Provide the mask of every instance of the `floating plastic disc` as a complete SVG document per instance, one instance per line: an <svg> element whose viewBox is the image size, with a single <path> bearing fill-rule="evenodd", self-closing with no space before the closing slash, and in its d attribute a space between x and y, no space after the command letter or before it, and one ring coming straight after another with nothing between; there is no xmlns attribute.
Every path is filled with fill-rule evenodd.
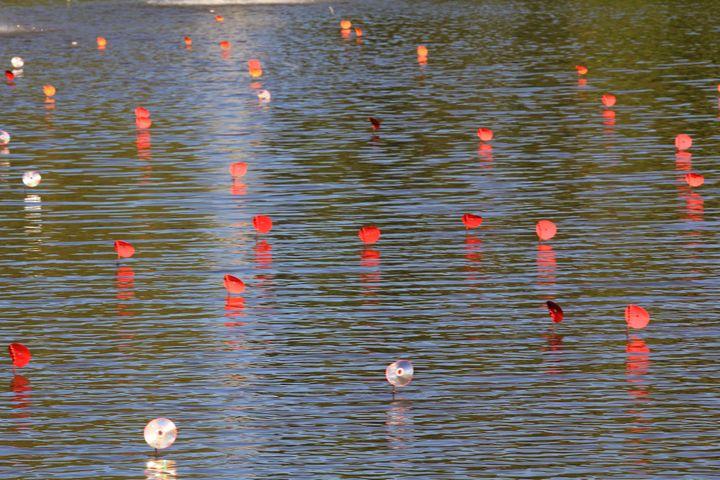
<svg viewBox="0 0 720 480"><path fill-rule="evenodd" d="M407 360L397 360L386 367L386 377L389 383L396 387L402 387L407 385L413 380L414 369L411 361Z"/></svg>
<svg viewBox="0 0 720 480"><path fill-rule="evenodd" d="M164 449L172 445L176 439L177 435L177 429L175 424L170 419L164 418L156 418L147 424L144 430L144 436L145 440L152 448L159 449Z"/></svg>

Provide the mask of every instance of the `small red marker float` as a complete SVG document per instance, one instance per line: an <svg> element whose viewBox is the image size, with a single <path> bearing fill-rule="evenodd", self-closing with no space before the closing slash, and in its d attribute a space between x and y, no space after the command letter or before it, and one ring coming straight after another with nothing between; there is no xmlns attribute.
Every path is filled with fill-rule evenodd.
<svg viewBox="0 0 720 480"><path fill-rule="evenodd" d="M341 30L350 30L352 26L352 22L346 19L342 19L340 23Z"/></svg>
<svg viewBox="0 0 720 480"><path fill-rule="evenodd" d="M263 73L262 66L260 60L256 59L251 59L247 61L248 67L248 72L252 78L257 78L261 77Z"/></svg>
<svg viewBox="0 0 720 480"><path fill-rule="evenodd" d="M99 36L96 39L97 46L99 50L103 50L105 49L107 45L107 41L105 37Z"/></svg>
<svg viewBox="0 0 720 480"><path fill-rule="evenodd" d="M184 36L184 43L186 47L191 47L193 43L192 38L189 36Z"/></svg>
<svg viewBox="0 0 720 480"><path fill-rule="evenodd" d="M363 30L359 27L355 27L354 30L356 36L358 37L362 37L363 35Z"/></svg>
<svg viewBox="0 0 720 480"><path fill-rule="evenodd" d="M258 215L254 216L252 222L255 229L258 233L265 234L270 232L272 228L273 223L270 217L265 215Z"/></svg>
<svg viewBox="0 0 720 480"><path fill-rule="evenodd" d="M54 101L50 99L56 94L56 89L54 86L50 85L44 85L43 88L43 93L45 94L46 98L46 102L52 101Z"/></svg>
<svg viewBox="0 0 720 480"><path fill-rule="evenodd" d="M13 364L13 371L16 367L21 368L28 364L31 359L31 355L30 351L27 347L22 344L18 343L12 343L8 345L8 349L11 360Z"/></svg>
<svg viewBox="0 0 720 480"><path fill-rule="evenodd" d="M373 131L376 131L380 129L381 127L381 121L376 118L372 117L368 117L368 120L371 124Z"/></svg>
<svg viewBox="0 0 720 480"><path fill-rule="evenodd" d="M381 233L379 228L375 226L369 225L371 226L364 226L359 230L358 235L362 242L366 244L374 244L379 240Z"/></svg>
<svg viewBox="0 0 720 480"><path fill-rule="evenodd" d="M428 51L427 47L423 45L419 45L416 50L418 58L419 57L427 57L428 55Z"/></svg>
<svg viewBox="0 0 720 480"><path fill-rule="evenodd" d="M643 308L639 306L635 305L629 305L625 310L625 318L628 328L639 329L645 328L649 324L650 318L649 313Z"/></svg>
<svg viewBox="0 0 720 480"><path fill-rule="evenodd" d="M696 173L688 173L684 176L684 180L692 187L699 187L704 184L705 179L704 179L703 175Z"/></svg>
<svg viewBox="0 0 720 480"><path fill-rule="evenodd" d="M245 283L241 279L229 274L224 275L224 286L229 294L237 294L242 293L245 289Z"/></svg>
<svg viewBox="0 0 720 480"><path fill-rule="evenodd" d="M148 117L139 117L141 118L136 118L136 126L141 129L147 129L151 127L152 125L152 120Z"/></svg>
<svg viewBox="0 0 720 480"><path fill-rule="evenodd" d="M588 73L588 69L584 66L580 65L576 65L575 68L578 74L580 75L584 75Z"/></svg>
<svg viewBox="0 0 720 480"><path fill-rule="evenodd" d="M477 136L478 136L480 140L486 142L491 140L494 136L494 134L492 130L487 128L479 128L477 132Z"/></svg>
<svg viewBox="0 0 720 480"><path fill-rule="evenodd" d="M604 106L607 107L611 107L615 105L616 103L616 98L614 95L610 94L604 94L601 99Z"/></svg>
<svg viewBox="0 0 720 480"><path fill-rule="evenodd" d="M689 135L685 134L678 134L675 139L675 145L678 151L685 151L690 149L692 145L692 139Z"/></svg>
<svg viewBox="0 0 720 480"><path fill-rule="evenodd" d="M480 227L483 221L483 219L481 216L472 214L463 214L462 221L465 226L466 230Z"/></svg>
<svg viewBox="0 0 720 480"><path fill-rule="evenodd" d="M5 70L4 74L5 74L6 79L8 82L12 82L15 78L15 74L13 72L9 70Z"/></svg>
<svg viewBox="0 0 720 480"><path fill-rule="evenodd" d="M133 245L127 242L119 240L114 241L114 248L117 254L118 258L129 258L133 256L135 252L135 249Z"/></svg>
<svg viewBox="0 0 720 480"><path fill-rule="evenodd" d="M547 220L539 220L536 225L536 233L540 241L544 241L552 239L557 233L557 228L554 222Z"/></svg>
<svg viewBox="0 0 720 480"><path fill-rule="evenodd" d="M231 164L229 168L231 176L234 178L240 178L246 175L247 169L248 167L246 162L236 162Z"/></svg>
<svg viewBox="0 0 720 480"><path fill-rule="evenodd" d="M215 21L218 23L220 23L224 22L224 17L221 15L216 15L215 17Z"/></svg>
<svg viewBox="0 0 720 480"><path fill-rule="evenodd" d="M563 320L564 316L563 310L558 304L552 301L547 301L546 304L548 311L553 323L559 323Z"/></svg>
<svg viewBox="0 0 720 480"><path fill-rule="evenodd" d="M226 51L230 50L231 46L231 43L228 41L221 41L219 44L219 45L222 50Z"/></svg>

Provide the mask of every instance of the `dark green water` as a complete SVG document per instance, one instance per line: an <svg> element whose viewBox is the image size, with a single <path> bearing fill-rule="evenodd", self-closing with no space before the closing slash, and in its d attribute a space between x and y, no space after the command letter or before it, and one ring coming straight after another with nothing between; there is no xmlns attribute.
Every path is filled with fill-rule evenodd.
<svg viewBox="0 0 720 480"><path fill-rule="evenodd" d="M5 388L0 390L0 477L9 479L466 478L720 478L718 366L720 342L718 213L720 41L714 2L385 2L384 1L271 5L149 5L142 2L0 2L0 62L10 70L10 58L20 54L27 62L15 86L0 84L0 127L14 137L0 158L0 338L29 346L34 359L14 377L9 359L5 360ZM147 421L164 415L180 428L176 443L155 460L141 433ZM415 362L415 380L393 400L384 367L400 357ZM644 306L653 316L649 327L626 338L623 310L629 303ZM243 297L228 300L221 280L229 272L247 281ZM540 245L534 223L545 217L557 222L558 236ZM116 238L134 243L138 254L117 266L113 249ZM382 228L381 241L365 249L356 232L369 223ZM139 104L151 109L153 124L149 132L136 130L133 109ZM566 320L552 329L544 302L551 299L564 306ZM676 156L673 139L680 132L694 136L691 156ZM363 39L341 37L338 22L344 17L363 27ZM258 213L273 216L273 231L256 236L250 222ZM20 178L27 169L43 173L41 186L25 192ZM467 234L460 219L465 212L484 216L483 227ZM248 58L261 58L265 75L256 82L246 72ZM248 176L233 182L227 167L237 161L248 162ZM493 128L492 150L480 149L476 128ZM615 118L605 115L600 96L616 94ZM691 189L682 178L688 172L703 173L706 184ZM418 64L414 49L421 43L430 48L427 65ZM43 84L56 86L55 104L44 104ZM271 103L258 103L259 88L272 92ZM384 120L374 137L367 116ZM585 83L574 70L577 63L589 67ZM95 47L98 34L109 40L104 52ZM224 39L233 43L226 56L217 44ZM182 45L185 34L194 38L191 51ZM218 25L209 9L226 17Z"/></svg>

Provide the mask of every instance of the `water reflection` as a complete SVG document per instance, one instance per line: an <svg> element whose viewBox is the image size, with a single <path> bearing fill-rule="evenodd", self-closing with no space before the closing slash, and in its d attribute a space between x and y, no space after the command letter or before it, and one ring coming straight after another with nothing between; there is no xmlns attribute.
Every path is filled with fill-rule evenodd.
<svg viewBox="0 0 720 480"><path fill-rule="evenodd" d="M612 110L604 110L602 114L603 118L603 125L605 125L604 132L605 135L612 135L616 132L614 128L616 123L616 112Z"/></svg>
<svg viewBox="0 0 720 480"><path fill-rule="evenodd" d="M231 186L230 193L233 195L246 195L247 193L247 186L245 183L238 179L233 179L232 185Z"/></svg>
<svg viewBox="0 0 720 480"><path fill-rule="evenodd" d="M630 336L627 341L626 350L627 355L626 362L626 379L630 387L628 392L633 406L626 411L631 415L631 424L626 428L627 436L626 440L627 446L626 451L630 465L637 467L648 464L651 451L646 445L652 442L651 432L652 428L652 421L646 410L650 402L650 386L646 379L650 366L650 349L644 340L635 336ZM645 474L644 470L636 470L635 474Z"/></svg>
<svg viewBox="0 0 720 480"><path fill-rule="evenodd" d="M555 285L556 281L556 272L557 264L555 252L550 244L538 244L537 249L536 261L537 267L537 277L536 284L539 286Z"/></svg>
<svg viewBox="0 0 720 480"><path fill-rule="evenodd" d="M11 403L11 407L13 411L10 416L13 419L18 421L12 425L13 430L18 431L29 428L29 424L22 420L30 417L30 409L31 405L30 394L31 389L29 380L25 377L21 375L15 375L10 383L10 389L14 394Z"/></svg>
<svg viewBox="0 0 720 480"><path fill-rule="evenodd" d="M370 270L361 271L360 276L361 292L363 296L362 304L378 304L380 303L376 296L379 289L381 278L380 263L381 255L379 251L369 247L365 247L361 252L360 261L360 265Z"/></svg>
<svg viewBox="0 0 720 480"><path fill-rule="evenodd" d="M24 199L24 209L26 222L24 225L24 230L29 239L25 250L29 253L36 253L40 252L43 241L42 236L43 229L42 202L40 195L34 194L27 194Z"/></svg>
<svg viewBox="0 0 720 480"><path fill-rule="evenodd" d="M480 143L477 151L478 157L480 161L480 167L484 169L489 169L493 167L493 162L492 145L485 143Z"/></svg>
<svg viewBox="0 0 720 480"><path fill-rule="evenodd" d="M245 309L245 301L243 297L237 296L227 296L225 304L225 312L224 316L229 320L223 324L227 327L238 327L245 326L246 323L236 320L237 318L246 316Z"/></svg>
<svg viewBox="0 0 720 480"><path fill-rule="evenodd" d="M397 396L389 405L386 415L386 423L387 440L389 448L395 450L406 450L412 448L414 441L414 431L412 405L411 401Z"/></svg>
<svg viewBox="0 0 720 480"><path fill-rule="evenodd" d="M115 273L115 285L117 289L115 296L118 300L117 307L117 312L119 317L134 317L136 313L128 309L127 301L132 299L135 295L135 273L131 267L119 267Z"/></svg>
<svg viewBox="0 0 720 480"><path fill-rule="evenodd" d="M136 134L136 140L137 156L139 160L148 161L152 159L152 155L151 148L152 147L151 140L152 142L150 131L145 129L143 130L138 130Z"/></svg>
<svg viewBox="0 0 720 480"><path fill-rule="evenodd" d="M464 246L464 256L467 261L464 268L467 274L466 279L473 287L480 288L481 274L483 272L482 257L482 240L477 236L469 233L465 235Z"/></svg>
<svg viewBox="0 0 720 480"><path fill-rule="evenodd" d="M169 480L178 478L176 462L173 460L154 458L146 460L144 473L147 480Z"/></svg>
<svg viewBox="0 0 720 480"><path fill-rule="evenodd" d="M682 151L678 151L675 155L675 165L676 171L681 172L685 172L691 170L692 166L692 155L690 152Z"/></svg>
<svg viewBox="0 0 720 480"><path fill-rule="evenodd" d="M690 191L688 187L685 191L686 193L681 192L679 197L685 201L684 210L684 219L694 222L704 222L704 199L699 193Z"/></svg>
<svg viewBox="0 0 720 480"><path fill-rule="evenodd" d="M556 375L564 373L563 350L563 342L564 336L556 332L554 325L542 336L546 342L542 349L543 353L543 364L545 368L544 373L550 375Z"/></svg>
<svg viewBox="0 0 720 480"><path fill-rule="evenodd" d="M133 318L136 314L134 310L130 309L128 304L134 297L134 282L135 274L132 268L128 266L119 266L116 271L116 297L117 301L116 308L117 315L119 320L117 335L121 339L118 348L129 348L130 344L128 342L136 337L136 332L121 330L122 325L121 320L126 319Z"/></svg>

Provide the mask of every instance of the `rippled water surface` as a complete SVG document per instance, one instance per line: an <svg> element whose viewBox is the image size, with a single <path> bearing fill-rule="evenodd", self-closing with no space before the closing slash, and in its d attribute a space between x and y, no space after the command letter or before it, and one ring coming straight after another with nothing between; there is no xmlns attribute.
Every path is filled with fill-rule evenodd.
<svg viewBox="0 0 720 480"><path fill-rule="evenodd" d="M0 124L14 139L0 156L0 336L5 343L20 342L30 347L34 359L14 376L7 356L0 393L0 477L9 479L466 478L720 478L718 366L720 340L718 215L720 32L712 2L388 1L246 5L173 4L158 0L153 5L140 2L1 2L0 7L0 62L9 70L11 56L24 56L27 65L13 85L0 84ZM142 437L145 422L164 415L180 428L176 443L156 459ZM393 399L383 369L399 357L413 360L416 378ZM623 309L631 303L645 307L653 318L647 329L626 334ZM538 243L534 224L545 217L559 225L556 238ZM383 231L379 243L365 248L356 234L361 226L374 224ZM137 255L117 264L112 242L119 239L134 243ZM223 275L235 274L249 285L242 295L226 296ZM136 130L133 109L139 104L151 110L153 127ZM676 154L673 139L682 131L693 136L692 154ZM253 232L252 217L270 214L274 227L266 236ZM552 328L545 301L562 304L566 320ZM25 191L20 180L27 169L43 173L41 186ZM482 227L466 232L460 219L465 212L484 216ZM339 33L342 17L363 28L363 38ZM265 74L256 81L246 71L249 58L260 58ZM248 175L233 182L227 167L247 161ZM682 178L688 172L703 173L706 184L691 189ZM604 92L618 96L613 117L599 102ZM495 130L490 148L477 141L478 126ZM55 103L44 103L43 84L56 86ZM421 43L429 48L427 63L419 62L414 49ZM260 88L272 92L271 103L257 101ZM369 115L383 120L379 132L370 130ZM95 47L98 34L109 40L105 51ZM587 65L589 74L578 77L576 64ZM233 45L224 55L218 44L224 39Z"/></svg>

